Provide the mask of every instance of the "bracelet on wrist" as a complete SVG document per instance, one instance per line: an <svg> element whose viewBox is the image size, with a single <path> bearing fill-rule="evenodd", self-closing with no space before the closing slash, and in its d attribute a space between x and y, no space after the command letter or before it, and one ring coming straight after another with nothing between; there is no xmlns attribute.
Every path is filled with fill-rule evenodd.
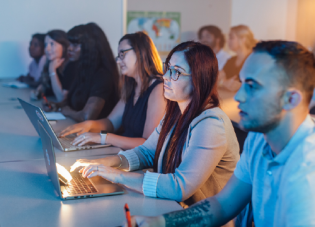
<svg viewBox="0 0 315 227"><path fill-rule="evenodd" d="M119 169L122 165L122 163L123 161L120 155L117 156L120 158L120 165L116 168Z"/></svg>

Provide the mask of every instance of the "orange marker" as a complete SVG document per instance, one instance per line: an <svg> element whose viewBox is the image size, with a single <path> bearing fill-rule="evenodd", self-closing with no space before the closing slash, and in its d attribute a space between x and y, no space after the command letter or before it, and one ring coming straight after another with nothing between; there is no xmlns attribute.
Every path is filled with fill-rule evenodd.
<svg viewBox="0 0 315 227"><path fill-rule="evenodd" d="M47 99L45 95L42 95L42 96L49 108L49 109L53 109L52 108Z"/></svg>
<svg viewBox="0 0 315 227"><path fill-rule="evenodd" d="M129 207L127 203L126 203L124 207L125 211L126 218L128 227L132 227L131 223L131 219Z"/></svg>

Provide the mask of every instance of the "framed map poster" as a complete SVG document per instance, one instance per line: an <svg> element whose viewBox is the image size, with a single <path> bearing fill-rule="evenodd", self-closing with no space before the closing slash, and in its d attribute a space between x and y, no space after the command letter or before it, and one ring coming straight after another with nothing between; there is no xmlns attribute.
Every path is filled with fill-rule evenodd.
<svg viewBox="0 0 315 227"><path fill-rule="evenodd" d="M159 51L160 55L167 55L170 50L178 44L180 43L180 37L181 31L180 27L181 23L180 12L149 12L131 11L127 12L127 33L134 33L138 31L142 31L149 35L152 40L156 46L157 50Z"/></svg>

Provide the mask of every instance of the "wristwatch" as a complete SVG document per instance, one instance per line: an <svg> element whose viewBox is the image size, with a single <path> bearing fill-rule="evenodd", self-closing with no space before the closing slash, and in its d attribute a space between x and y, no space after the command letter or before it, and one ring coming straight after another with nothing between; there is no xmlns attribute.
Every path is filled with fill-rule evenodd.
<svg viewBox="0 0 315 227"><path fill-rule="evenodd" d="M101 144L103 144L103 146L106 142L107 131L102 130L100 133L101 139Z"/></svg>

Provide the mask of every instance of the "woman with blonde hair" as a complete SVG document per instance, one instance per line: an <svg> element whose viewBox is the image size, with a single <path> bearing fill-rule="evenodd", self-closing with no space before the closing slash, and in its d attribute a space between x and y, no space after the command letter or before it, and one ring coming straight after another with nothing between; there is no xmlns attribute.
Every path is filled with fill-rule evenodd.
<svg viewBox="0 0 315 227"><path fill-rule="evenodd" d="M229 49L237 54L228 60L220 72L219 77L219 86L223 87L228 90L235 92L239 89L240 85L239 77L238 75L246 59L252 51L252 49L256 44L257 42L252 32L248 26L244 25L232 26L229 33L228 43Z"/></svg>

